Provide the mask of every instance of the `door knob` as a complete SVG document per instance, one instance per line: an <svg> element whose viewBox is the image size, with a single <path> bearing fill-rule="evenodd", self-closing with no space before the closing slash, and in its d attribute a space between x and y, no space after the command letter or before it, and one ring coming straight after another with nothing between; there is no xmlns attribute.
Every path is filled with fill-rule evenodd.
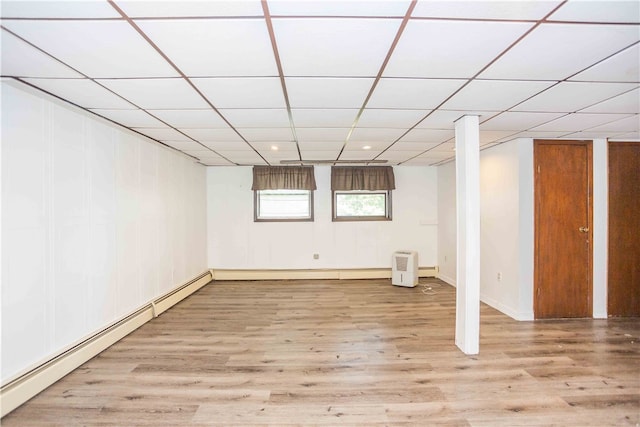
<svg viewBox="0 0 640 427"><path fill-rule="evenodd" d="M585 233L589 231L589 228L587 227L580 227L579 230L580 232L584 232Z"/></svg>

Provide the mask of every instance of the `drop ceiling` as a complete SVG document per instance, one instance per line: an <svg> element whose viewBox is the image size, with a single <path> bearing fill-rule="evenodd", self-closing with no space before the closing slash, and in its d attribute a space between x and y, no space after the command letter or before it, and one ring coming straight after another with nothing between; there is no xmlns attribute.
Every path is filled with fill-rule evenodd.
<svg viewBox="0 0 640 427"><path fill-rule="evenodd" d="M431 1L385 0L80 1L1 1L1 76L31 85L194 158L204 165L232 165L275 164L290 160L383 161L393 165L436 165L453 159L454 122L464 115L479 115L481 149L520 137L640 140L640 0Z"/></svg>

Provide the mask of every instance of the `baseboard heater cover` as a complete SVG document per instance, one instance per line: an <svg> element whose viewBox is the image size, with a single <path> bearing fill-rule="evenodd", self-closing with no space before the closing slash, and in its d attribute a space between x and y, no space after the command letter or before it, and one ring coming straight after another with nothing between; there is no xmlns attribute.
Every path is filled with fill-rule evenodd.
<svg viewBox="0 0 640 427"><path fill-rule="evenodd" d="M223 269L214 269L211 270L214 280L290 280L333 279L343 280L364 279L390 279L392 274L389 268L338 269L265 269L259 270ZM420 277L436 277L438 273L438 267L420 267L418 273Z"/></svg>
<svg viewBox="0 0 640 427"><path fill-rule="evenodd" d="M209 270L156 299L132 313L58 354L52 358L5 384L0 389L0 418L4 416L78 367L149 321L201 288L213 279L212 272Z"/></svg>

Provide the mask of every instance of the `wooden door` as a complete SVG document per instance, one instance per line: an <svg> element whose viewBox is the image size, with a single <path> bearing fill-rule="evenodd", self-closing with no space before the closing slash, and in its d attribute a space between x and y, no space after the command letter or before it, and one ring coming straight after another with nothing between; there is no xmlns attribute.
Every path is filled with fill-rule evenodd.
<svg viewBox="0 0 640 427"><path fill-rule="evenodd" d="M608 316L640 316L640 142L610 142L608 146L609 160L609 195L608 208L609 212L608 245Z"/></svg>
<svg viewBox="0 0 640 427"><path fill-rule="evenodd" d="M537 319L549 318L592 317L592 274L591 223L591 143L586 141L534 141L535 201L535 237L534 312Z"/></svg>

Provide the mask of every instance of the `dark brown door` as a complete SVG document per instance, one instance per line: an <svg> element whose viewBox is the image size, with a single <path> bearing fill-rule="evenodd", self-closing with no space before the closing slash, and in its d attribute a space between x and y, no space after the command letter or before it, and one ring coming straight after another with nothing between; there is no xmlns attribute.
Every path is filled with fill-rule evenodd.
<svg viewBox="0 0 640 427"><path fill-rule="evenodd" d="M592 317L592 295L591 204L591 143L587 141L534 141L535 193L535 267L534 310L536 318Z"/></svg>
<svg viewBox="0 0 640 427"><path fill-rule="evenodd" d="M610 142L608 146L609 160L609 190L608 273L608 316L640 316L640 142Z"/></svg>

